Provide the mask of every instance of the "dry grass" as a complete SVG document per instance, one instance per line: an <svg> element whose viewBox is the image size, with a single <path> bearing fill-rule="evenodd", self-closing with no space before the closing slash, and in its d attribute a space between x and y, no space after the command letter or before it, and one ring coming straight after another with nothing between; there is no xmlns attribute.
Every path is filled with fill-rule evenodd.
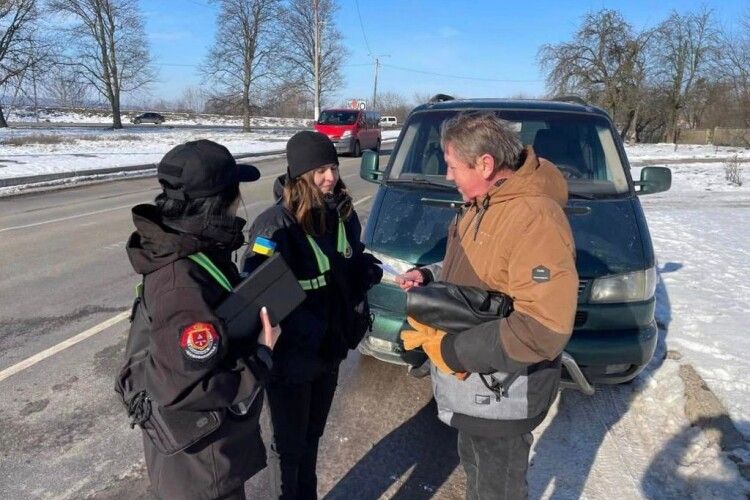
<svg viewBox="0 0 750 500"><path fill-rule="evenodd" d="M87 141L91 142L98 141L140 141L144 138L135 134L127 134L107 136L108 135L90 135L68 136L56 135L32 134L32 135L13 137L0 140L0 145L7 146L21 146L37 144L72 144L78 141L83 142Z"/></svg>
<svg viewBox="0 0 750 500"><path fill-rule="evenodd" d="M742 177L742 165L739 159L738 155L735 155L724 165L725 179L731 183L738 186L742 186L743 182Z"/></svg>
<svg viewBox="0 0 750 500"><path fill-rule="evenodd" d="M54 135L35 134L31 135L15 137L12 137L0 140L0 145L15 146L22 146L32 144L59 144L72 142L70 139L62 136Z"/></svg>

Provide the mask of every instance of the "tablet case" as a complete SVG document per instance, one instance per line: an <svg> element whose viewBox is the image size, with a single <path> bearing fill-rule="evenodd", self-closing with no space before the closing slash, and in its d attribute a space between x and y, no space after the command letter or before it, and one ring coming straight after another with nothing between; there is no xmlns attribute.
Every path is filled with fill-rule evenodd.
<svg viewBox="0 0 750 500"><path fill-rule="evenodd" d="M261 328L259 312L263 306L267 307L272 324L276 324L285 318L305 300L306 294L299 284L295 276L280 254L275 254L266 260L247 277L234 287L233 292L217 307L217 315L224 320L230 339L255 339Z"/></svg>

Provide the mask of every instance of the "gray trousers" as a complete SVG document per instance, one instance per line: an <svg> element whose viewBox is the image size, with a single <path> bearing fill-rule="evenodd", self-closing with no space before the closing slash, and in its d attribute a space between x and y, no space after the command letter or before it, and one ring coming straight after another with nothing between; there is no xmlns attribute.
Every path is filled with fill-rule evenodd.
<svg viewBox="0 0 750 500"><path fill-rule="evenodd" d="M467 479L466 500L512 500L528 498L528 489L526 477L530 450L533 439L531 432L521 435L498 438L482 437L458 431L458 451L461 463L466 473Z"/></svg>

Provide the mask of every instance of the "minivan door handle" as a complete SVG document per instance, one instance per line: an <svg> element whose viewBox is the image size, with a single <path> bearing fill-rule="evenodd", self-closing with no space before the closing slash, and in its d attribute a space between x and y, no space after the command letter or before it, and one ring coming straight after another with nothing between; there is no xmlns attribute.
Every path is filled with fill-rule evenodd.
<svg viewBox="0 0 750 500"><path fill-rule="evenodd" d="M569 215L574 215L578 216L589 215L592 209L588 206L574 206L568 205L564 207L565 213Z"/></svg>

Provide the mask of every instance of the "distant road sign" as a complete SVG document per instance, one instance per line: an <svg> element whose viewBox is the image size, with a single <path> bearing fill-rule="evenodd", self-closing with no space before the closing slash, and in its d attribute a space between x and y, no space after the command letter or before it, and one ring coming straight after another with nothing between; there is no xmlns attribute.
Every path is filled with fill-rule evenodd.
<svg viewBox="0 0 750 500"><path fill-rule="evenodd" d="M361 99L358 103L358 108L361 110L365 110L366 108L366 101L362 100Z"/></svg>

